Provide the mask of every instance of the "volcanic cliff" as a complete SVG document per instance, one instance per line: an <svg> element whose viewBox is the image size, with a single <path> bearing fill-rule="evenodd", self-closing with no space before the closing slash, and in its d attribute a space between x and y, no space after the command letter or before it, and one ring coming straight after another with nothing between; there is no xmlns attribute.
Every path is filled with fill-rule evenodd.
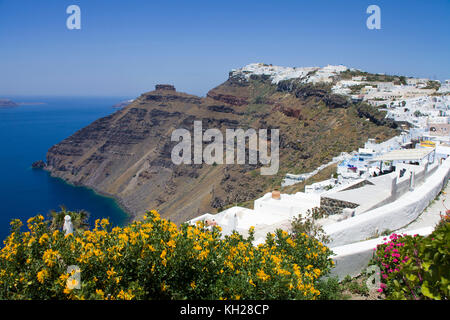
<svg viewBox="0 0 450 320"><path fill-rule="evenodd" d="M375 138L381 141L396 135L395 124L384 120L384 114L362 103L354 104L348 98L331 93L330 84L318 83L304 83L295 79L288 79L274 83L268 76L252 74L249 78L232 72L227 81L208 92L205 98L178 92L170 85L158 85L155 90L143 94L126 107L117 111L111 115L97 120L49 149L46 168L51 174L75 185L83 185L117 198L134 217L138 217L147 210L156 209L165 217L179 223L205 212L215 212L226 206L252 200L279 185L284 173L298 173L310 171L342 152L348 152L361 147L368 138ZM263 129L278 128L280 133L280 170L276 176L261 176L257 165L232 165L220 164L174 165L171 160L171 151L176 142L171 142L171 134L174 129L185 128L192 132L194 120L202 120L203 129L217 128L224 132L226 128Z"/></svg>

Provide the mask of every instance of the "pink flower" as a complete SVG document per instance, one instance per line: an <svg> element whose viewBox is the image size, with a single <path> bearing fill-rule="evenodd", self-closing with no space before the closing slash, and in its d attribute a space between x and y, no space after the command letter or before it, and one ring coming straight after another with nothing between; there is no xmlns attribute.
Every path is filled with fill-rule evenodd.
<svg viewBox="0 0 450 320"><path fill-rule="evenodd" d="M383 292L383 289L379 288L377 291L381 293Z"/></svg>

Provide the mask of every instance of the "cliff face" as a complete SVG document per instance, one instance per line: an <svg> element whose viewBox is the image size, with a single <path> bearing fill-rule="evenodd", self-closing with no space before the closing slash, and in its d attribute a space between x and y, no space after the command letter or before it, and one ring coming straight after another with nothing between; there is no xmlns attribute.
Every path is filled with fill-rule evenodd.
<svg viewBox="0 0 450 320"><path fill-rule="evenodd" d="M157 209L163 216L179 223L205 212L214 212L228 205L253 200L278 185L286 172L297 173L309 171L344 151L351 151L361 146L369 137L383 140L394 135L395 131L383 123L366 121L367 115L358 111L359 107L338 96L330 95L326 88L311 86L288 86L284 83L274 84L264 77L253 76L248 80L231 76L226 82L210 91L205 98L178 92L170 85L159 85L156 90L143 94L128 106L105 118L101 118L49 149L46 169L54 176L60 177L73 184L87 186L106 194L115 196L135 217L150 209ZM259 165L174 165L171 160L171 151L176 142L170 142L173 129L186 128L192 133L194 120L202 120L203 129L218 128L224 133L226 128L265 129L278 128L280 132L280 170L276 176L260 176Z"/></svg>

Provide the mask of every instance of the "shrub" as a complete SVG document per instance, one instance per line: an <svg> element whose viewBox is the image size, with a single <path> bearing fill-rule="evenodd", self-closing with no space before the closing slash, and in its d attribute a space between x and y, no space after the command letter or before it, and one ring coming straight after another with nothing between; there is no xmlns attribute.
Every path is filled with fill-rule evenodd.
<svg viewBox="0 0 450 320"><path fill-rule="evenodd" d="M447 221L439 224L432 234L426 237L417 235L413 236L392 234L387 242L377 246L372 264L377 264L381 270L381 284L379 292L385 292L388 299L448 299L450 286L449 280L450 276L449 272L450 268L449 248L450 240L450 225Z"/></svg>
<svg viewBox="0 0 450 320"><path fill-rule="evenodd" d="M277 230L275 234L268 234L265 242L256 247L252 245L254 230L250 229L247 239L236 233L222 238L219 227L208 228L202 224L192 225L184 224L178 227L173 223L160 218L156 211L150 211L142 221L136 221L123 228L111 227L107 219L97 220L93 230L80 230L66 236L60 231L50 229L50 222L39 215L28 220L26 233L21 231L22 225L20 220L11 221L12 230L0 252L0 299L317 299L320 293L316 286L321 276L327 274L332 266L331 251L321 243L305 234L299 235L294 239L284 231ZM78 283L67 270L70 265L79 266L81 278L79 290L74 288Z"/></svg>
<svg viewBox="0 0 450 320"><path fill-rule="evenodd" d="M317 207L307 210L306 215L299 215L298 217L294 218L291 224L292 228L292 232L294 236L305 234L316 239L321 242L325 243L329 243L330 239L329 238L323 229L321 225L317 224L317 220L328 216L325 210Z"/></svg>
<svg viewBox="0 0 450 320"><path fill-rule="evenodd" d="M319 297L320 300L343 300L348 298L349 297L343 294L344 289L343 287L339 282L339 280L337 276L333 277L331 277L324 279L319 279L319 281L317 287L318 289L321 293Z"/></svg>
<svg viewBox="0 0 450 320"><path fill-rule="evenodd" d="M369 295L369 289L364 281L365 277L366 276L362 275L362 280L360 284L357 279L353 279L349 276L346 277L342 283L342 285L345 289L354 294L357 294L367 296Z"/></svg>

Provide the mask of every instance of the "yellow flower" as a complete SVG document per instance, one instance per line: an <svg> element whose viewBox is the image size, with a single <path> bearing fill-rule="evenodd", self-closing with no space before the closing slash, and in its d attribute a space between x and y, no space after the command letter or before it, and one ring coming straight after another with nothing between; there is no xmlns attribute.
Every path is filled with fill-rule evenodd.
<svg viewBox="0 0 450 320"><path fill-rule="evenodd" d="M57 258L58 260L59 255L58 251L52 250L53 249L49 249L44 252L43 257L44 263L48 265L50 267L54 266L56 263Z"/></svg>
<svg viewBox="0 0 450 320"><path fill-rule="evenodd" d="M225 261L224 264L229 268L232 270L234 270L234 266L232 262L228 261Z"/></svg>
<svg viewBox="0 0 450 320"><path fill-rule="evenodd" d="M111 268L111 269L107 271L108 279L115 276L117 273L114 271L114 267Z"/></svg>
<svg viewBox="0 0 450 320"><path fill-rule="evenodd" d="M48 273L46 269L44 269L42 270L37 273L37 280L42 284L43 284L45 280L48 276Z"/></svg>
<svg viewBox="0 0 450 320"><path fill-rule="evenodd" d="M70 275L68 274L62 274L59 278L62 282L63 283L65 284Z"/></svg>
<svg viewBox="0 0 450 320"><path fill-rule="evenodd" d="M321 270L317 268L312 271L315 273L316 277L319 277L321 273Z"/></svg>
<svg viewBox="0 0 450 320"><path fill-rule="evenodd" d="M124 292L122 289L117 296L118 299L129 300L133 299L134 295L133 296L130 289L128 292Z"/></svg>
<svg viewBox="0 0 450 320"><path fill-rule="evenodd" d="M172 247L170 248L175 248L176 244L174 240L171 240L167 242L167 246Z"/></svg>
<svg viewBox="0 0 450 320"><path fill-rule="evenodd" d="M117 237L125 243L127 243L129 239L127 235L125 234L121 234Z"/></svg>
<svg viewBox="0 0 450 320"><path fill-rule="evenodd" d="M30 240L28 241L28 245L30 248L35 241L35 238L34 237L30 238Z"/></svg>
<svg viewBox="0 0 450 320"><path fill-rule="evenodd" d="M45 243L49 238L48 234L44 233L40 238L39 240L39 244L41 244L41 245Z"/></svg>
<svg viewBox="0 0 450 320"><path fill-rule="evenodd" d="M164 249L161 254L160 257L161 259L165 259L165 257L167 253L168 252Z"/></svg>
<svg viewBox="0 0 450 320"><path fill-rule="evenodd" d="M206 258L209 252L209 250L206 250L202 251L199 255L200 260L202 260Z"/></svg>
<svg viewBox="0 0 450 320"><path fill-rule="evenodd" d="M72 289L76 288L78 285L78 281L75 279L70 279L69 281L69 278L66 282L67 288Z"/></svg>
<svg viewBox="0 0 450 320"><path fill-rule="evenodd" d="M289 237L286 241L291 247L295 247L295 242L290 238Z"/></svg>
<svg viewBox="0 0 450 320"><path fill-rule="evenodd" d="M193 289L197 288L196 287L196 285L195 281L192 281L190 284L190 285L192 288Z"/></svg>
<svg viewBox="0 0 450 320"><path fill-rule="evenodd" d="M256 272L258 273L255 275L259 276L257 277L263 281L265 281L269 279L271 277L265 273L262 269L260 269Z"/></svg>

